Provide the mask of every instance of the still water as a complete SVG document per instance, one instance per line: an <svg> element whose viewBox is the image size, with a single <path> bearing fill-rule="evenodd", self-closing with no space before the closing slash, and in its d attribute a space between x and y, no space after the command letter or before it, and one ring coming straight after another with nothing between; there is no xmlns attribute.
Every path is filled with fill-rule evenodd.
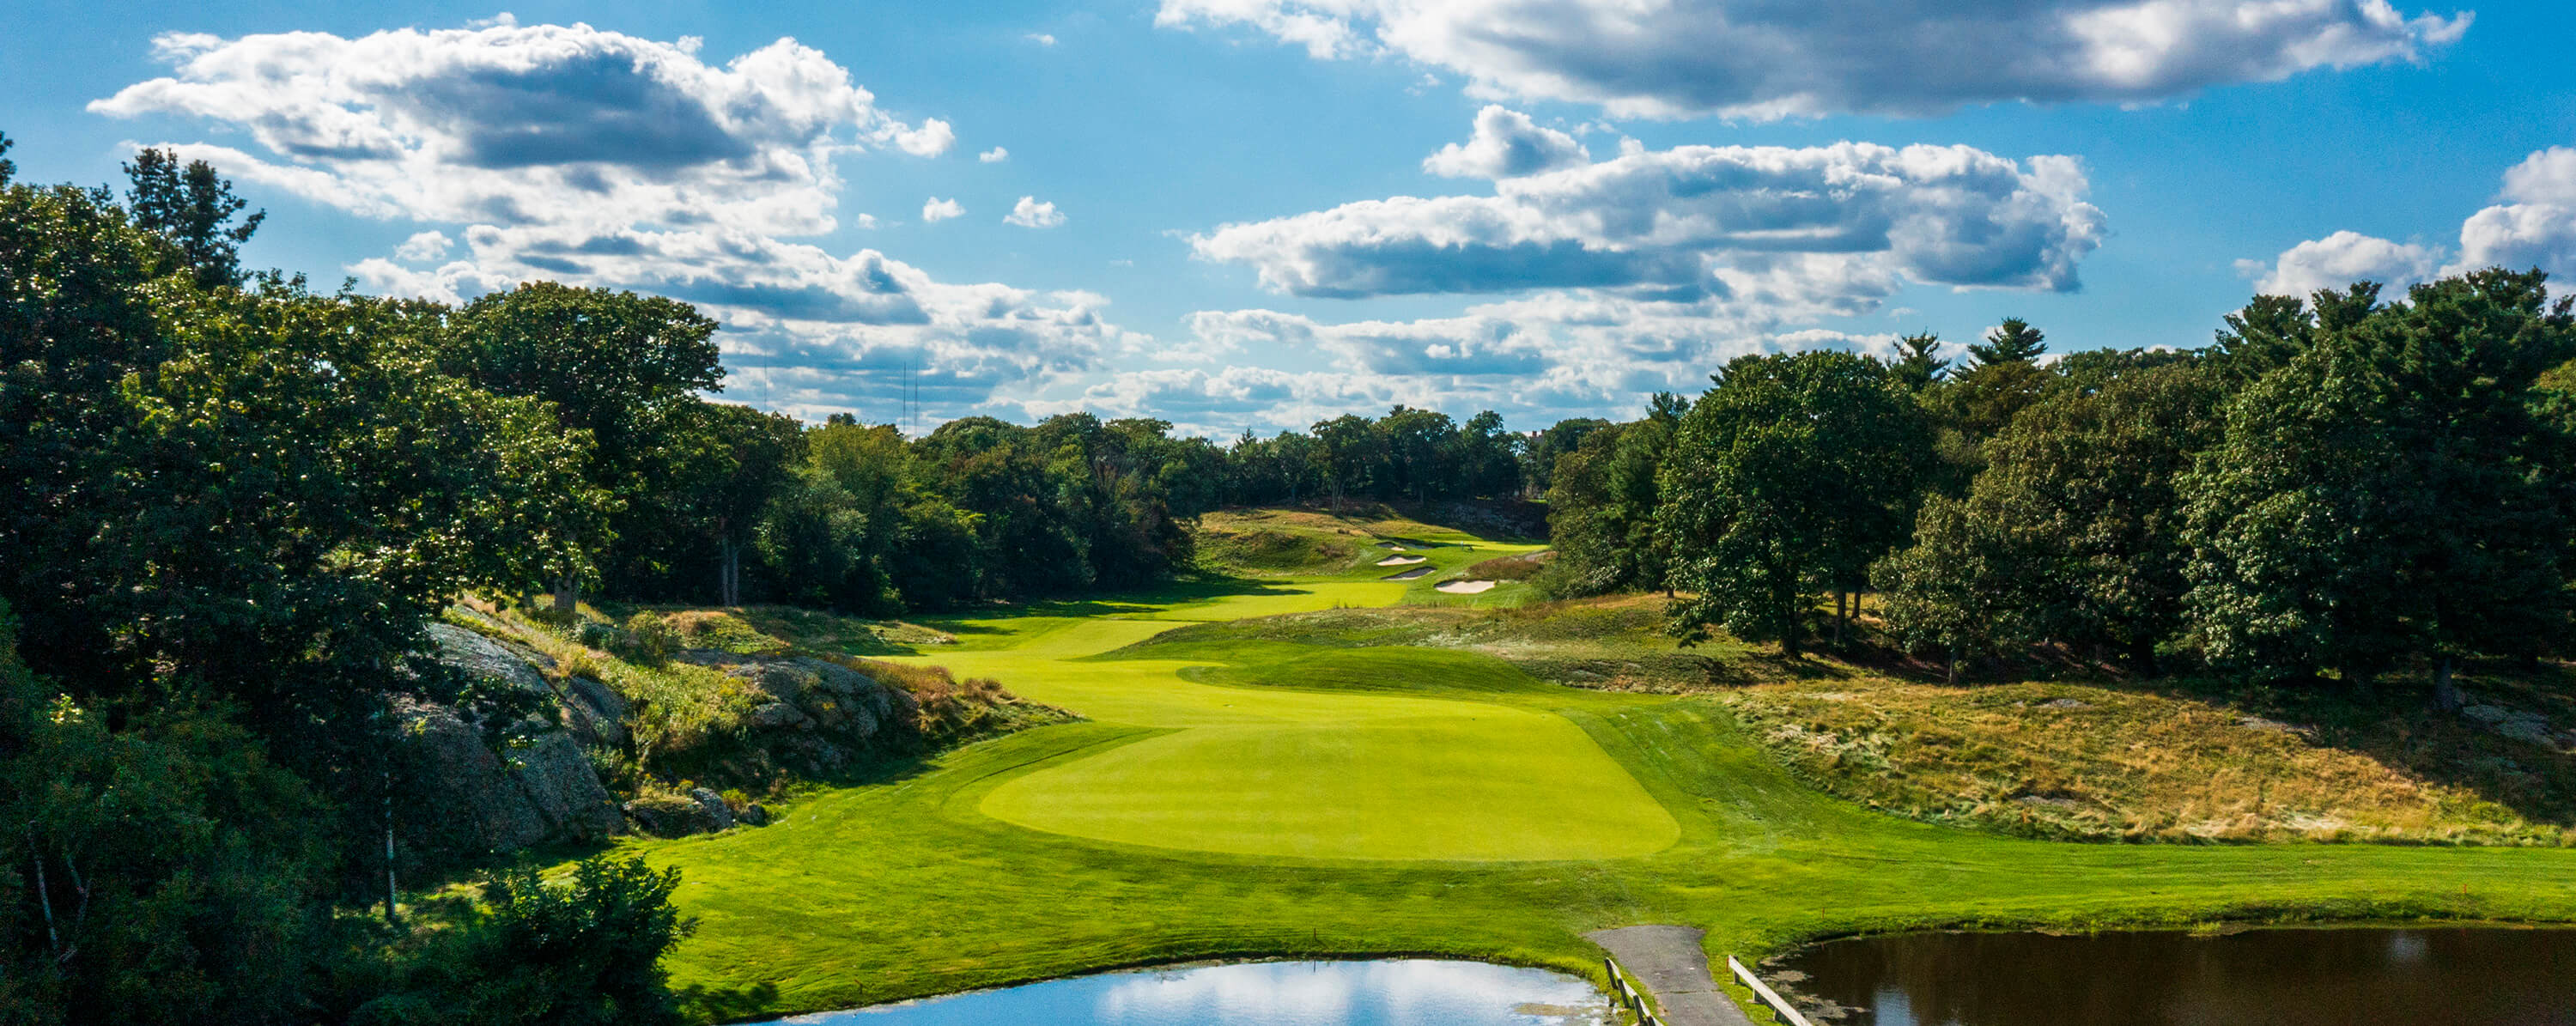
<svg viewBox="0 0 2576 1026"><path fill-rule="evenodd" d="M950 1026L1029 1023L1068 1026L1590 1026L1606 1020L1607 999L1587 981L1546 971L1440 959L1227 964L1096 975L857 1010L801 1016L784 1022L836 1026Z"/></svg>
<svg viewBox="0 0 2576 1026"><path fill-rule="evenodd" d="M1802 1008L1841 1006L1845 1015L1815 1020L1854 1026L2333 1026L2576 1026L2576 930L2524 930L2500 928L2353 928L2250 931L2217 937L2168 932L2130 932L2064 937L2024 933L1938 933L1859 938L1822 944L1784 960L1768 974L1803 996Z"/></svg>

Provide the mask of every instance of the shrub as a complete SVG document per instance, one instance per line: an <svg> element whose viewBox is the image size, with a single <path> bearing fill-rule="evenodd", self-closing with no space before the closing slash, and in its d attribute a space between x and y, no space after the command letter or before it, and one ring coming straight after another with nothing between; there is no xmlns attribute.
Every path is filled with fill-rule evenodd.
<svg viewBox="0 0 2576 1026"><path fill-rule="evenodd" d="M653 665L659 665L667 660L670 653L681 645L681 635L664 617L648 612L638 612L628 619L624 631L631 639L629 653L630 658Z"/></svg>

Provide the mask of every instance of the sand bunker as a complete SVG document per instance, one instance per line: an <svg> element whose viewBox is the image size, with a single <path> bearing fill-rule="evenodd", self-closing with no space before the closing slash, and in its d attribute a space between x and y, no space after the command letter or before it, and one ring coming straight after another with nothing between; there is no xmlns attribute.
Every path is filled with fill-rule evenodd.
<svg viewBox="0 0 2576 1026"><path fill-rule="evenodd" d="M1488 580L1466 580L1445 582L1436 586L1437 591L1452 594L1478 594L1494 588L1498 582Z"/></svg>
<svg viewBox="0 0 2576 1026"><path fill-rule="evenodd" d="M1426 562L1428 557L1401 555L1396 555L1377 561L1376 566L1391 566L1408 565Z"/></svg>
<svg viewBox="0 0 2576 1026"><path fill-rule="evenodd" d="M1426 566L1387 576L1381 579L1389 581L1407 581L1417 579L1432 573L1436 568Z"/></svg>

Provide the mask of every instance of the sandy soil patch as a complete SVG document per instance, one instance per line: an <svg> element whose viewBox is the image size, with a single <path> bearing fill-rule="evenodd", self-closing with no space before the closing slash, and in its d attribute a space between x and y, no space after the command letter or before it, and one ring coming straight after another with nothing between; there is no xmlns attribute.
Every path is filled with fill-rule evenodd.
<svg viewBox="0 0 2576 1026"><path fill-rule="evenodd" d="M1427 557L1402 555L1396 555L1377 561L1377 566L1391 566L1408 565L1422 563L1427 561Z"/></svg>
<svg viewBox="0 0 2576 1026"><path fill-rule="evenodd" d="M1437 591L1452 594L1476 594L1491 590L1498 583L1490 580L1446 581L1436 586Z"/></svg>

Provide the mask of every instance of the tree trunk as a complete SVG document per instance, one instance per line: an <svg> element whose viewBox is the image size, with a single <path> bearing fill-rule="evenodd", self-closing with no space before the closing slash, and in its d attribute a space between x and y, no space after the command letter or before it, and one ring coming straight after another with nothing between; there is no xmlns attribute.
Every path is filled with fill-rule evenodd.
<svg viewBox="0 0 2576 1026"><path fill-rule="evenodd" d="M2438 709L2445 714L2457 714L2465 705L2454 679L2455 660L2450 654L2443 654L2438 658L2435 675L2435 701Z"/></svg>
<svg viewBox="0 0 2576 1026"><path fill-rule="evenodd" d="M1835 592L1836 608L1836 618L1833 642L1837 648L1844 646L1846 641L1846 630L1849 619L1846 592L1838 587Z"/></svg>
<svg viewBox="0 0 2576 1026"><path fill-rule="evenodd" d="M728 534L720 535L719 605L730 608L740 606L739 583L739 559L740 545Z"/></svg>
<svg viewBox="0 0 2576 1026"><path fill-rule="evenodd" d="M570 617L577 613L578 597L578 579L569 574L556 579L552 607L555 613Z"/></svg>
<svg viewBox="0 0 2576 1026"><path fill-rule="evenodd" d="M1956 643L1952 643L1947 650L1947 657L1945 669L1945 685L1954 686L1958 683L1960 654L1959 647Z"/></svg>
<svg viewBox="0 0 2576 1026"><path fill-rule="evenodd" d="M2130 645L2130 660L2136 672L2143 676L2152 676L2158 673L2153 640L2147 637L2140 637L2133 640Z"/></svg>
<svg viewBox="0 0 2576 1026"><path fill-rule="evenodd" d="M52 907L42 853L36 842L31 820L26 831L31 857L34 862L36 891L43 914L49 945L49 951L60 961L60 944L55 926Z"/></svg>
<svg viewBox="0 0 2576 1026"><path fill-rule="evenodd" d="M393 792L390 767L384 773L383 790L384 861L386 878L385 916L388 926L399 926L397 907L397 888L395 854L395 837L393 811Z"/></svg>

